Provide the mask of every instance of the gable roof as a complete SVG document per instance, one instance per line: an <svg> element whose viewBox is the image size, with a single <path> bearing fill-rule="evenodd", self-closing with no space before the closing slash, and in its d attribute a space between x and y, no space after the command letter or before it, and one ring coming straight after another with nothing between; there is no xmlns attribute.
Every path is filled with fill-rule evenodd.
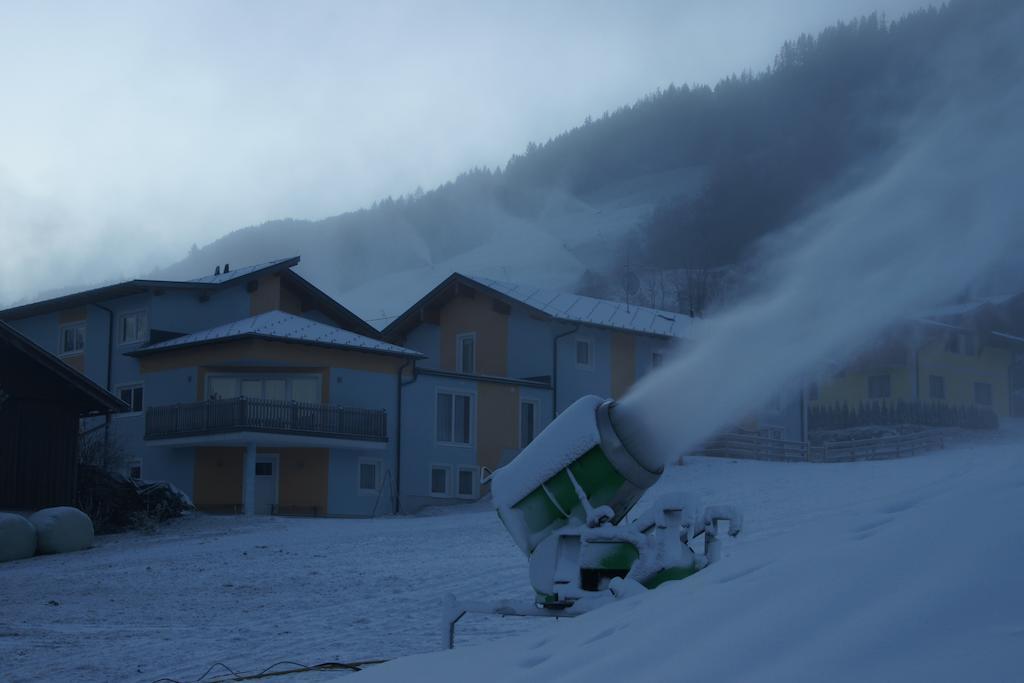
<svg viewBox="0 0 1024 683"><path fill-rule="evenodd" d="M418 352L352 332L281 311L274 310L244 319L146 346L125 355L144 356L165 351L242 339L257 339L346 349L412 358L425 357Z"/></svg>
<svg viewBox="0 0 1024 683"><path fill-rule="evenodd" d="M684 314L591 297L457 273L455 272L388 325L383 332L385 339L392 338L419 322L419 311L455 294L461 285L481 290L509 304L525 306L534 313L555 320L666 338L689 338L694 320Z"/></svg>
<svg viewBox="0 0 1024 683"><path fill-rule="evenodd" d="M0 347L6 346L52 375L68 387L68 398L72 398L80 407L81 415L102 414L127 411L128 407L125 403L81 373L72 368L55 356L39 346L5 322L0 321Z"/></svg>
<svg viewBox="0 0 1024 683"><path fill-rule="evenodd" d="M122 297L154 290L176 289L195 290L215 290L244 277L257 276L276 269L287 270L299 263L300 259L298 256L277 260L241 269L217 276L202 277L192 280L169 280L135 279L13 307L0 311L0 319L12 320L83 305L108 299Z"/></svg>
<svg viewBox="0 0 1024 683"><path fill-rule="evenodd" d="M203 277L180 281L168 280L137 279L18 306L0 311L0 319L13 320L115 298L152 291L175 289L206 291L216 290L243 280L255 280L264 275L276 273L282 277L282 281L317 304L335 322L363 335L376 337L380 334L374 327L291 269L300 263L300 256L293 256Z"/></svg>

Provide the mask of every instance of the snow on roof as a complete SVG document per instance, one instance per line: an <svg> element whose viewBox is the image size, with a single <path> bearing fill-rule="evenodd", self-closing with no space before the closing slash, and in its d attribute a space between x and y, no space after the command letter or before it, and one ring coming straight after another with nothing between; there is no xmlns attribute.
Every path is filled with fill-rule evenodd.
<svg viewBox="0 0 1024 683"><path fill-rule="evenodd" d="M269 339L367 351L371 352L412 357L423 357L418 352L285 312L274 310L248 318L147 346L140 349L131 355L142 355L171 349L249 337Z"/></svg>
<svg viewBox="0 0 1024 683"><path fill-rule="evenodd" d="M218 274L195 278L187 281L198 284L220 284L263 270L272 268L276 266L288 264L293 261L298 263L298 257L288 257L250 266L245 267Z"/></svg>
<svg viewBox="0 0 1024 683"><path fill-rule="evenodd" d="M994 336L1020 343L1024 343L1024 338L1006 333L994 331L991 334Z"/></svg>
<svg viewBox="0 0 1024 683"><path fill-rule="evenodd" d="M464 276L475 282L557 319L666 337L689 338L692 331L693 320L684 314L606 300L473 276Z"/></svg>

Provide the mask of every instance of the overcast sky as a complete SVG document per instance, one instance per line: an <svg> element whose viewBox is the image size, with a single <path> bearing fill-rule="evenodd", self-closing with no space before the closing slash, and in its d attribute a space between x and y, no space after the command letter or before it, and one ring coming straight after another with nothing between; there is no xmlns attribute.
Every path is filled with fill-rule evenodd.
<svg viewBox="0 0 1024 683"><path fill-rule="evenodd" d="M192 243L205 244L233 229L280 217L320 218L368 205L378 198L432 187L473 166L497 166L525 147L671 83L711 82L736 71L766 67L783 40L843 19L877 10L894 19L928 0L677 0L670 2L253 2L9 2L0 5L0 306L53 288L135 276L182 258Z"/></svg>

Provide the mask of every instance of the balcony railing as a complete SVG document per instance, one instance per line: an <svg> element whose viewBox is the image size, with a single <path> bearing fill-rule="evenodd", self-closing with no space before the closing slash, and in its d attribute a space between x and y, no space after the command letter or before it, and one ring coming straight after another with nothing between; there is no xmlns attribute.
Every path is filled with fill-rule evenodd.
<svg viewBox="0 0 1024 683"><path fill-rule="evenodd" d="M247 431L277 433L374 441L387 441L386 411L341 407L330 405L247 398L231 398L147 408L145 414L145 439L163 439Z"/></svg>

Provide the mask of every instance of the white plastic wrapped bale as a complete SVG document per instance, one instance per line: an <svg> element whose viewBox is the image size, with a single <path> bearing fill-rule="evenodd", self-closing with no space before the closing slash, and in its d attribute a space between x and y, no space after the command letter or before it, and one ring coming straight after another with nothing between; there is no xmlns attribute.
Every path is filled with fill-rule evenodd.
<svg viewBox="0 0 1024 683"><path fill-rule="evenodd" d="M41 510L33 514L29 520L36 529L37 551L41 554L63 553L87 549L92 546L94 539L94 529L90 518L82 511L73 507L56 507Z"/></svg>
<svg viewBox="0 0 1024 683"><path fill-rule="evenodd" d="M0 562L29 558L35 555L37 541L35 528L25 517L16 514L0 513Z"/></svg>

